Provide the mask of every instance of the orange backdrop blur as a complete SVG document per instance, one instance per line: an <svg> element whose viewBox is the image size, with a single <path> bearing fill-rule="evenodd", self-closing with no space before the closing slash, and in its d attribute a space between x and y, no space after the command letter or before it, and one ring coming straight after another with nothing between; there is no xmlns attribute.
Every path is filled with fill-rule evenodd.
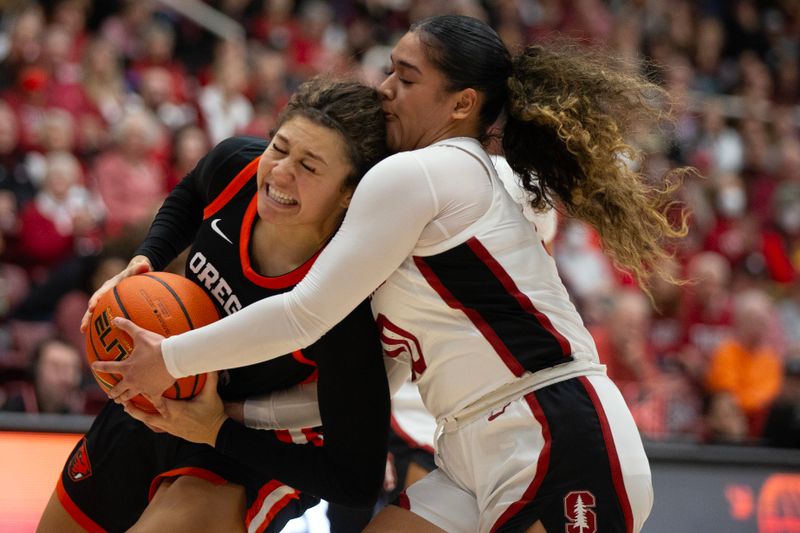
<svg viewBox="0 0 800 533"><path fill-rule="evenodd" d="M25 533L34 532L40 516L56 484L57 478L70 452L82 435L74 434L33 433L0 431L0 533Z"/></svg>

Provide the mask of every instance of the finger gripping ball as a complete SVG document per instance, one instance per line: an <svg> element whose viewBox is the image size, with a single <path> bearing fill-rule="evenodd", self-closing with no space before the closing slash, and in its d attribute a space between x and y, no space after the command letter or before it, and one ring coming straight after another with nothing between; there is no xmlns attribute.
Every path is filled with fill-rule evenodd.
<svg viewBox="0 0 800 533"><path fill-rule="evenodd" d="M89 363L99 360L104 361L125 359L133 350L132 337L112 324L113 317L125 317L141 327L166 337L191 330L216 321L219 317L218 311L209 296L195 283L179 275L162 272L150 272L125 278L113 288L101 296L92 314L86 334L86 350ZM179 378L162 396L174 399L188 399L198 394L206 381L206 374ZM107 392L120 380L120 375L91 370L100 387ZM131 400L140 408L150 412L156 411L149 401L140 395Z"/></svg>

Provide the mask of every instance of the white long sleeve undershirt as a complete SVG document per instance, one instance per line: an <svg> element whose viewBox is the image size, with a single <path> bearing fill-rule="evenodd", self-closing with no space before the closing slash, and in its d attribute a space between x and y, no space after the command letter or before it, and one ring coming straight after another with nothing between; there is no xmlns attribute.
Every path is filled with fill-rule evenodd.
<svg viewBox="0 0 800 533"><path fill-rule="evenodd" d="M316 382L296 385L287 389L260 396L247 398L244 404L243 411L245 426L257 429L299 429L323 425L319 408ZM396 359L384 357L384 362L386 370L390 393L392 397L410 377L410 365Z"/></svg>
<svg viewBox="0 0 800 533"><path fill-rule="evenodd" d="M199 373L244 366L272 359L310 345L341 320L395 271L418 244L432 245L460 232L479 219L489 208L492 184L479 161L457 148L433 145L424 149L396 154L383 161L367 173L357 188L341 227L302 281L291 291L259 301L226 318L205 327L165 339L161 345L168 372L176 378ZM443 142L478 143L467 138Z"/></svg>

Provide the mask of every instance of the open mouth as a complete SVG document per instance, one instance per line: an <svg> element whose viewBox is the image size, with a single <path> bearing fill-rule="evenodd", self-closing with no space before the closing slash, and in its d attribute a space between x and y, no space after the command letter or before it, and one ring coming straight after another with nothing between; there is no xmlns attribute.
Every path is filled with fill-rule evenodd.
<svg viewBox="0 0 800 533"><path fill-rule="evenodd" d="M289 195L277 190L273 187L268 185L267 188L267 196L272 200L282 205L291 206L298 205L298 201Z"/></svg>

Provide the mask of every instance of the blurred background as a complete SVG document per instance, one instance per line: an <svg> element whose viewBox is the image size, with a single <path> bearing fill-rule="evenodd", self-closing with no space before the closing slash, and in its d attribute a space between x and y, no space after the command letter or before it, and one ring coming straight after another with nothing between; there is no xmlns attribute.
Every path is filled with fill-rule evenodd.
<svg viewBox="0 0 800 533"><path fill-rule="evenodd" d="M603 255L597 236L583 224L560 217L552 250L565 283L597 342L601 358L620 387L651 450L682 450L699 446L800 448L800 7L799 0L359 0L223 0L204 2L197 0L0 0L0 409L9 412L89 415L96 413L106 398L88 373L79 326L90 293L126 264L165 195L211 146L232 134L267 136L288 96L300 82L318 73L357 76L373 84L381 81L391 47L413 21L444 12L475 16L491 23L512 49L562 33L588 46L602 46L667 89L673 98L675 122L659 131L642 131L631 141L647 153L641 169L655 181L670 166L692 165L699 170L675 195L691 209L690 234L675 247L674 273L694 281L683 286L654 285L652 301ZM734 488L722 495L729 516L741 515L755 525L754 497ZM790 504L796 519L768 531L800 531L800 504ZM743 456L746 464L757 464L759 454Z"/></svg>

